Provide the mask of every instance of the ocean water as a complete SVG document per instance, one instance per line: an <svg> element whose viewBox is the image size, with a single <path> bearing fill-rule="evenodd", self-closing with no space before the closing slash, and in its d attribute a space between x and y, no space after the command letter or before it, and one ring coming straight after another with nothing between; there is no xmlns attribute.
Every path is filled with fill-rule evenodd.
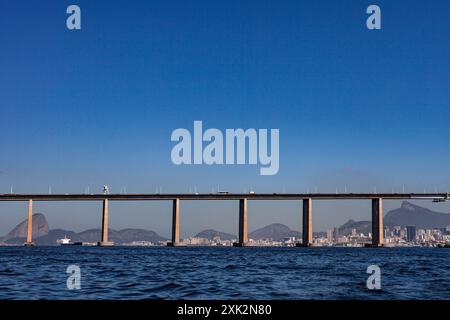
<svg viewBox="0 0 450 320"><path fill-rule="evenodd" d="M450 249L426 248L253 248L201 247L170 248L160 247L111 247L107 248L66 246L62 247L0 247L0 299L391 299L450 299ZM381 269L381 290L368 290L366 283L369 276L366 272L369 265L378 265ZM77 265L80 269L80 290L67 289L67 280L70 275L66 273L68 265Z"/></svg>

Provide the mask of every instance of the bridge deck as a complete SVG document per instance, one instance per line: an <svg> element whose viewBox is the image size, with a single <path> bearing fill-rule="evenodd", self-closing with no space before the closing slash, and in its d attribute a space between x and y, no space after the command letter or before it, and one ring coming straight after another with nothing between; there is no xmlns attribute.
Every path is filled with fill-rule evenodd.
<svg viewBox="0 0 450 320"><path fill-rule="evenodd" d="M336 193L253 193L255 194L245 193L235 194L231 193L223 194L212 193L208 194L197 194L181 193L179 194L85 194L4 194L0 195L0 201L27 201L31 199L34 201L91 201L107 199L114 201L136 201L159 200L172 200L176 199L185 200L237 200L245 198L249 200L300 200L304 199L323 200L361 200L381 198L388 200L427 199L447 199L449 195L446 193Z"/></svg>

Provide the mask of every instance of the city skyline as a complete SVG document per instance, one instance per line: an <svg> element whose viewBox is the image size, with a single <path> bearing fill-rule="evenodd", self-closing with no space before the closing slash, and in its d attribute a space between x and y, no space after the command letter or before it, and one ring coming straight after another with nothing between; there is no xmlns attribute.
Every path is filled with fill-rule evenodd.
<svg viewBox="0 0 450 320"><path fill-rule="evenodd" d="M181 237L186 238L194 235L203 230L211 229L232 234L237 234L238 228L238 201L226 200L180 200L180 211ZM112 201L109 210L109 228L117 230L129 228L144 229L154 231L163 237L170 238L172 219L172 201L156 200L158 201ZM43 213L48 219L51 229L61 229L79 232L95 228L101 228L101 201L75 202L57 202L35 201L33 207L33 213ZM371 202L367 200L323 200L313 202L313 232L326 232L342 225L350 220L363 221L371 221ZM302 231L302 200L250 200L248 208L249 232L273 223L280 223L298 231ZM3 218L6 222L0 227L0 236L4 235L17 225L26 215L17 214L18 208L22 208L22 212L28 211L26 202L7 202L2 201L1 205L6 208L15 208L15 210L5 211ZM407 202L436 212L449 213L444 209L449 206L448 202L435 203L430 200L411 200ZM401 207L400 203L406 203L399 200L383 200L383 216L393 210ZM351 215L347 213L356 205L363 207L367 212L363 215ZM218 224L214 219L220 218L226 223ZM93 217L97 220L97 224L90 223ZM141 208L148 208L144 213ZM327 221L326 225L318 222ZM211 210L205 212L205 207ZM337 220L337 224L332 223Z"/></svg>
<svg viewBox="0 0 450 320"><path fill-rule="evenodd" d="M383 227L384 241L384 246L392 247L397 246L425 246L429 247L446 246L450 245L450 221L446 226L420 227L413 222L404 222L397 225L391 224ZM370 245L372 238L370 227L372 221L357 221L349 220L343 225L324 231L312 232L311 246L335 246L358 247ZM79 244L91 246L98 246L97 242L92 242L96 237L100 238L101 228L84 230L78 233L71 230L54 229L49 227L45 215L36 212L33 216L33 221L38 220L38 224L33 226L33 236L38 245ZM294 247L303 241L301 232L279 223L274 223L255 230L249 230L248 241L248 246L283 246ZM170 244L170 239L150 230L128 228L120 230L115 230L110 239L114 245L139 246L166 246ZM238 239L237 233L227 233L220 230L206 229L197 233L180 238L179 245L184 246L232 246ZM0 237L0 245L22 245L24 228L28 225L26 220L17 225L6 237ZM401 207L421 209L424 207L415 207L409 202L404 202ZM123 234L126 238L122 238L119 234Z"/></svg>

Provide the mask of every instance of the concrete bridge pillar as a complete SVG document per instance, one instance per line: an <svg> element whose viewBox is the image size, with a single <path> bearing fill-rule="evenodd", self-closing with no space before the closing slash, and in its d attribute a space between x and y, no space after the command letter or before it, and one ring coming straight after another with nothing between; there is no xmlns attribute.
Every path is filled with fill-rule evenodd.
<svg viewBox="0 0 450 320"><path fill-rule="evenodd" d="M27 240L25 244L27 246L33 246L34 244L32 240L32 234L33 216L33 200L31 199L29 199L28 204L28 216L27 235Z"/></svg>
<svg viewBox="0 0 450 320"><path fill-rule="evenodd" d="M383 199L381 198L375 198L377 199L372 199L372 246L374 247L378 247L383 245L384 243L383 230Z"/></svg>
<svg viewBox="0 0 450 320"><path fill-rule="evenodd" d="M302 238L303 240L301 246L307 247L311 245L312 243L313 236L312 227L312 200L313 199L309 198L303 200L303 216L302 223L303 221L302 232Z"/></svg>
<svg viewBox="0 0 450 320"><path fill-rule="evenodd" d="M174 199L173 201L173 205L172 226L172 241L167 244L169 246L178 246L180 243L180 225L179 218L180 200L178 199Z"/></svg>
<svg viewBox="0 0 450 320"><path fill-rule="evenodd" d="M108 240L108 231L109 225L108 227L108 222L109 216L108 218L109 210L109 200L107 199L103 199L103 206L102 225L102 232L101 241L97 244L100 246L112 246L114 243Z"/></svg>
<svg viewBox="0 0 450 320"><path fill-rule="evenodd" d="M244 198L239 200L239 227L238 238L238 242L233 244L233 246L238 247L242 247L247 245L248 243L248 225L247 204L247 198Z"/></svg>

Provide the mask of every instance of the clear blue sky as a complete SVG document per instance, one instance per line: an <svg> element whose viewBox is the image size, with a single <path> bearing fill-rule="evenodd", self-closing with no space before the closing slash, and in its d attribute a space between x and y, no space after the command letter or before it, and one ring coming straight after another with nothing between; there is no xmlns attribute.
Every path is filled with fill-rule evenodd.
<svg viewBox="0 0 450 320"><path fill-rule="evenodd" d="M232 192L242 192L252 186L256 192L290 192L346 190L356 192L402 190L403 184L408 191L450 190L449 149L450 125L450 1L442 1L257 1L0 1L0 193L8 193L11 185L17 193L45 193L51 185L54 193L82 193L88 185L96 193L106 182L115 193L125 186L128 192L153 192L161 185L163 192L187 192L195 186L199 192L209 192L218 186ZM256 166L174 166L170 158L170 133L177 128L192 128L193 120L202 120L206 128L280 128L280 172L274 176L260 176ZM208 227L232 232L237 224L237 204L212 205L197 203L184 205L184 235L192 234ZM169 236L170 209L168 204L137 204L130 207L119 205L112 212L111 226L117 228L142 226ZM51 226L78 230L100 225L100 212L95 204L38 204L36 210L47 213ZM329 204L318 204L315 230L322 230L351 219L369 219L369 204ZM296 229L300 228L298 203L254 205L250 229L274 222L283 222ZM24 206L19 204L0 204L0 234L5 233L25 216ZM366 7L371 4L380 5L382 12L382 31L369 31L366 27ZM69 31L66 27L66 7L71 4L80 5L82 13L82 31ZM448 205L436 208L450 212Z"/></svg>

